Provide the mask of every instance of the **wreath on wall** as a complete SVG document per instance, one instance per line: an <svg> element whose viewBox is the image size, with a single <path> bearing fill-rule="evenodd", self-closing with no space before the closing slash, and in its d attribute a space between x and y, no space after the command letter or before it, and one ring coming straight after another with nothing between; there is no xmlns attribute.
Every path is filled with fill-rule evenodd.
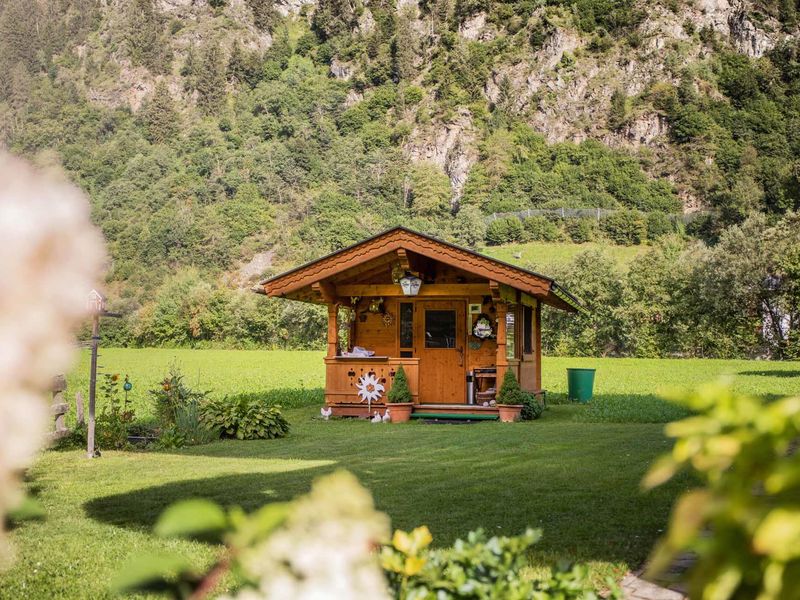
<svg viewBox="0 0 800 600"><path fill-rule="evenodd" d="M481 340L490 339L493 335L493 327L490 318L485 313L481 313L475 323L472 330L473 336Z"/></svg>

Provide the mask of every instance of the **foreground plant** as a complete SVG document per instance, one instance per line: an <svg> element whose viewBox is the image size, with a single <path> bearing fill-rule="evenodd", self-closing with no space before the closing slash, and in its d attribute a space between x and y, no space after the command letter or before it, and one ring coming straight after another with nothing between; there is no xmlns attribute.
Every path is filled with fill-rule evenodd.
<svg viewBox="0 0 800 600"><path fill-rule="evenodd" d="M409 533L399 530L395 532L391 544L384 547L381 553L381 564L387 573L395 598L409 600L443 600L464 598L490 600L494 599L515 600L533 599L594 600L600 598L590 580L588 567L583 565L552 569L546 577L532 578L520 576L528 566L528 557L532 548L542 537L541 530L528 529L523 535L513 537L497 536L488 538L483 530L471 531L464 540L459 539L449 548L433 549L429 547L433 539L427 527L421 526ZM615 583L609 580L606 598L620 598L619 591Z"/></svg>
<svg viewBox="0 0 800 600"><path fill-rule="evenodd" d="M239 509L226 510L207 500L189 500L174 504L162 514L154 530L161 537L180 537L222 543L225 547L219 559L204 572L179 556L142 556L127 566L115 587L120 592L164 592L175 598L204 598L215 592L229 572L237 573L245 584L228 600L346 598L350 600L382 600L394 597L403 600L493 599L516 600L595 600L599 597L590 582L587 566L552 570L546 577L531 579L520 575L527 568L529 551L542 535L533 529L518 537L486 537L482 531L473 532L450 548L429 549L432 538L426 526L409 533L396 531L390 544L382 545L389 537L389 517L376 511L370 494L353 475L343 471L316 480L310 493L288 503L269 504L247 516ZM609 580L607 598L619 598L615 584Z"/></svg>
<svg viewBox="0 0 800 600"><path fill-rule="evenodd" d="M31 168L27 163L0 152L0 238L4 242L0 254L0 421L0 571L11 555L3 532L6 514L23 500L18 477L30 463L35 453L45 443L43 434L48 413L45 399L54 375L68 368L75 352L74 330L86 314L85 298L98 279L104 254L102 239L90 222L88 202L78 189L65 181L49 178Z"/></svg>
<svg viewBox="0 0 800 600"><path fill-rule="evenodd" d="M656 547L650 562L650 576L662 574L679 553L690 551L696 554L696 563L685 575L692 598L715 600L734 598L757 598L761 600L796 598L800 587L800 457L796 452L800 435L800 398L788 398L768 403L746 396L734 394L730 388L718 384L707 386L676 400L699 414L667 425L666 434L676 439L672 452L655 462L642 484L648 489L666 482L682 471L690 471L703 485L683 494L675 504L667 533Z"/></svg>
<svg viewBox="0 0 800 600"><path fill-rule="evenodd" d="M246 582L233 597L242 600L265 598L308 599L315 598L388 599L389 593L374 550L389 533L389 518L375 510L371 495L351 474L342 471L316 480L309 494L289 503L269 504L247 516L239 509L225 510L213 502L202 500L190 500L178 503L167 509L156 524L155 534L168 538L181 537L223 543L226 548L216 563L203 572L184 559L174 556L142 556L129 565L116 583L117 590L123 592L146 591L167 593L174 598L204 598L216 591L222 579L234 569Z"/></svg>

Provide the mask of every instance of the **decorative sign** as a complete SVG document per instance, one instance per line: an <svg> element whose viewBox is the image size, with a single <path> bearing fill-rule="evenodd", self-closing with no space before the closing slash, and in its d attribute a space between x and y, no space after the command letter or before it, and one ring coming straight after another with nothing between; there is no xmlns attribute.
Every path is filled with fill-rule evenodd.
<svg viewBox="0 0 800 600"><path fill-rule="evenodd" d="M469 304L468 307L468 313L471 315L477 315L481 313L481 304L477 303L473 304Z"/></svg>
<svg viewBox="0 0 800 600"><path fill-rule="evenodd" d="M366 401L370 403L379 400L385 388L384 387L377 378L374 373L367 373L359 378L356 387L358 390L358 395L361 399L362 402Z"/></svg>

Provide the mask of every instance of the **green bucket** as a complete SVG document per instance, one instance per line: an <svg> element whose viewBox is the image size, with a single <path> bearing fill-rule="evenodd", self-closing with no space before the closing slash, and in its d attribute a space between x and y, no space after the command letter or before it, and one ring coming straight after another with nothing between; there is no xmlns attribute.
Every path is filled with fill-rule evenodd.
<svg viewBox="0 0 800 600"><path fill-rule="evenodd" d="M582 403L585 403L592 399L595 373L595 369L585 368L567 368L568 390L568 396L570 400L576 400Z"/></svg>

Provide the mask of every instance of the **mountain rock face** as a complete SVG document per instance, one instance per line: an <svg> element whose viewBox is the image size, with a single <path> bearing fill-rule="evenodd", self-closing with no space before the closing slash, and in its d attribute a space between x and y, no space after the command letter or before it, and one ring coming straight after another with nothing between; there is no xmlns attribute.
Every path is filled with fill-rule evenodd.
<svg viewBox="0 0 800 600"><path fill-rule="evenodd" d="M678 86L683 73L707 68L721 44L747 57L761 58L790 34L776 16L750 0L693 0L689 2L630 4L628 11L641 13L636 23L625 30L625 37L613 36L600 26L587 32L562 9L538 8L524 18L499 20L486 10L455 15L448 1L424 9L414 0L398 0L392 5L353 2L345 5L329 0L277 0L273 3L250 0L156 0L153 7L170 29L168 44L173 59L170 72L158 73L133 63L124 50L125 16L133 0L109 0L100 5L100 28L88 40L70 49L78 59L103 64L108 77L83 76L87 99L105 107L126 107L135 112L154 91L156 79L166 78L171 93L191 105L198 100L196 91L187 86L182 71L189 53L214 40L229 54L235 43L250 51L262 53L273 46L274 29L256 27L257 12L267 5L269 18L314 28L321 14L347 13L333 40L340 49L353 41L352 48L343 53L330 46L329 73L338 80L353 84L344 107L358 103L377 63L396 60L397 46L389 46L390 57L370 50L369 44L380 39L388 19L408 18L413 73L409 82L422 87L432 120L415 124L401 147L411 161L435 163L451 180L453 207L458 205L482 138L469 105L441 112L436 110L440 94L430 59L442 53L442 45L471 49L503 44L504 50L490 62L474 101L493 107L503 103L503 109L541 134L550 143L594 140L636 153L645 148L655 154L648 168L653 175L665 176L683 186L681 192L693 206L698 201L689 181L682 181L683 164L675 160L668 119L659 111L637 106L622 127L609 131L607 118L613 93L620 90L628 98L642 98L656 81ZM518 30L528 28L538 40L532 46ZM450 32L442 33L441 14L454 23ZM358 45L359 40L366 41L366 49Z"/></svg>

